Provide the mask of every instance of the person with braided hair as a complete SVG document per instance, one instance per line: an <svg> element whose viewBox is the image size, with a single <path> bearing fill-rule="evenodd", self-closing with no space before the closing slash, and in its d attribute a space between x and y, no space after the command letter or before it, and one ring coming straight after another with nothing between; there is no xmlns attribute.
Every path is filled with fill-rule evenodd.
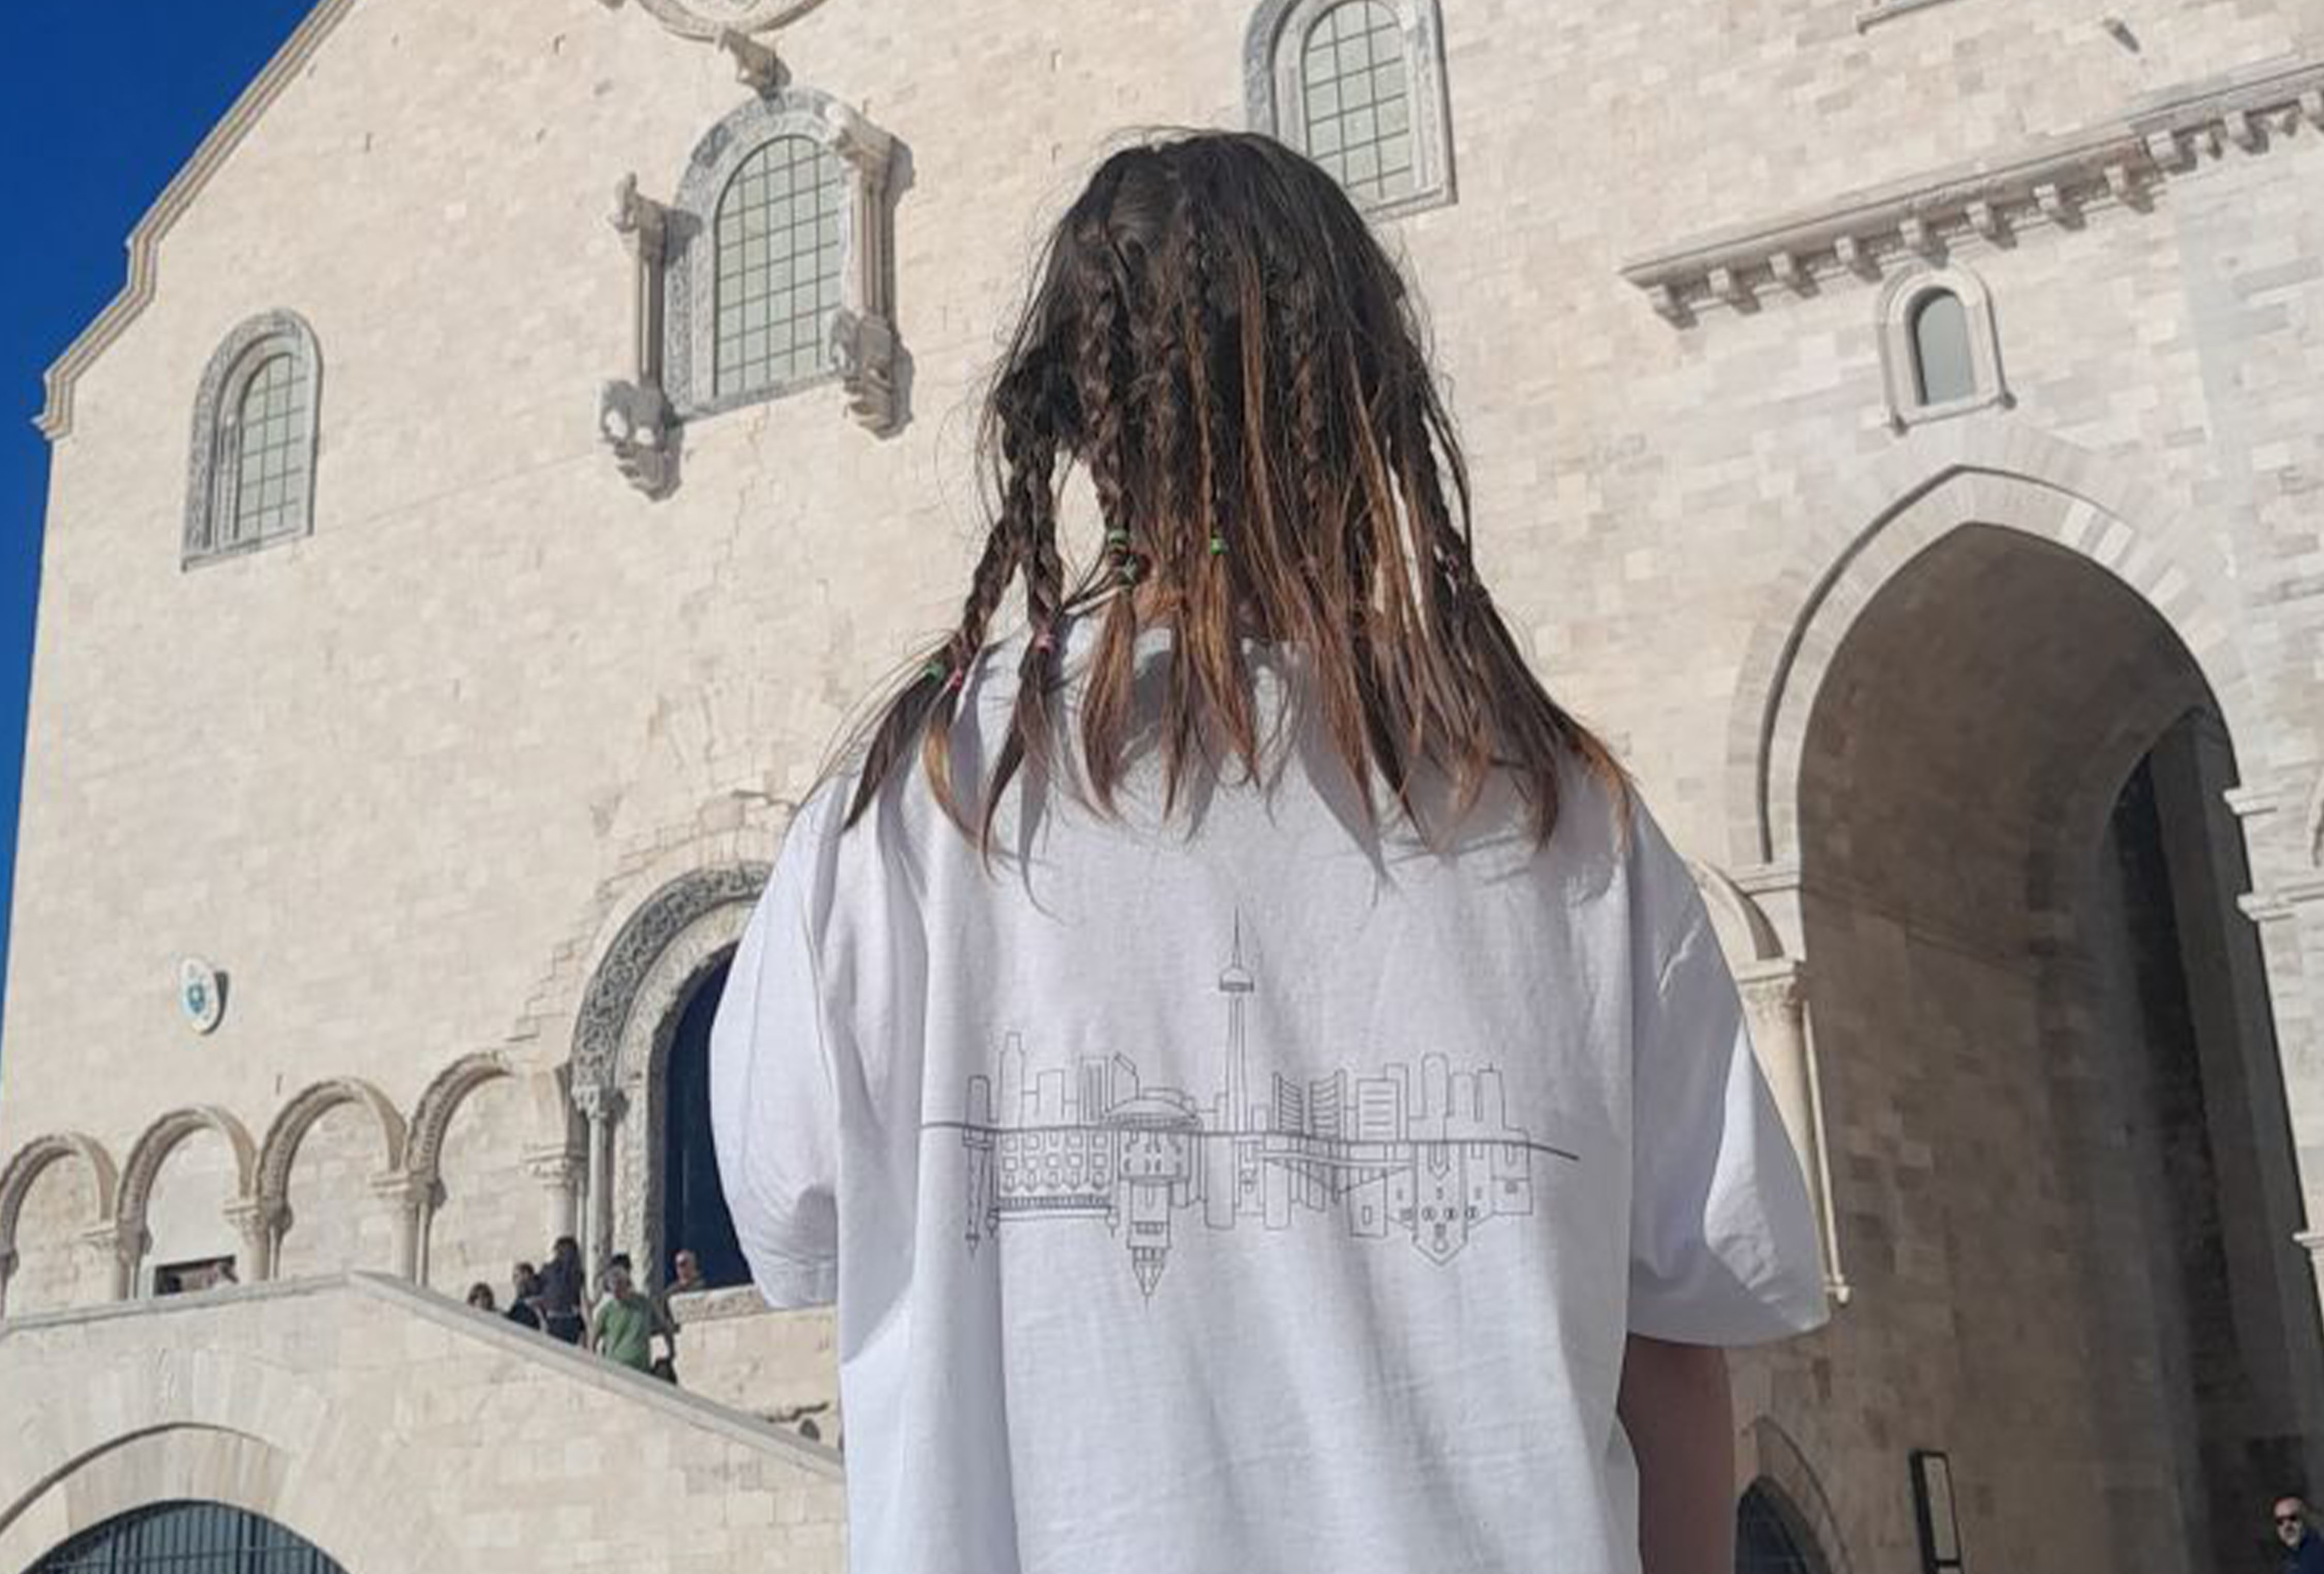
<svg viewBox="0 0 2324 1574"><path fill-rule="evenodd" d="M853 1568L870 1574L1723 1574L1731 1559L1733 1449L1724 1348L1812 1330L1826 1314L1811 1206L1694 882L1609 750L1543 688L1484 586L1472 544L1467 472L1399 272L1327 173L1268 137L1206 132L1151 138L1107 157L1055 230L984 412L992 520L960 616L798 814L739 948L712 1036L713 1122L725 1193L759 1290L776 1306L837 1302Z"/></svg>

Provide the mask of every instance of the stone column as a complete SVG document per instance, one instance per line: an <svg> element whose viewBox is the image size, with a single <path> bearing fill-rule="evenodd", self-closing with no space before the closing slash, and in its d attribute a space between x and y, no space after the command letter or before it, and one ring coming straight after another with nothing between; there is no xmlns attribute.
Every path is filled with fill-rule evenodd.
<svg viewBox="0 0 2324 1574"><path fill-rule="evenodd" d="M425 1284L425 1246L434 1194L433 1180L401 1170L374 1174L370 1183L374 1195L389 1203L393 1210L394 1238L393 1273L416 1284Z"/></svg>
<svg viewBox="0 0 2324 1574"><path fill-rule="evenodd" d="M564 1237L579 1237L581 1188L588 1172L586 1153L562 1146L528 1150L522 1161L529 1174L545 1189L547 1203L547 1238L552 1241Z"/></svg>
<svg viewBox="0 0 2324 1574"><path fill-rule="evenodd" d="M244 1271L249 1283L265 1282L273 1279L281 1236L287 1220L287 1208L281 1201L266 1199L244 1199L226 1205L226 1215L242 1238Z"/></svg>
<svg viewBox="0 0 2324 1574"><path fill-rule="evenodd" d="M588 1193L586 1248L592 1284L600 1283L613 1250L613 1126L619 1118L625 1100L618 1090L591 1083L575 1090L574 1099L587 1121Z"/></svg>
<svg viewBox="0 0 2324 1574"><path fill-rule="evenodd" d="M1815 1211L1828 1291L1836 1302L1845 1304L1851 1293L1840 1267L1819 1081L1807 1017L1805 995L1799 964L1787 960L1747 969L1738 980L1753 1045L1787 1133L1800 1159Z"/></svg>
<svg viewBox="0 0 2324 1574"><path fill-rule="evenodd" d="M109 1297L116 1302L133 1299L135 1267L145 1246L143 1229L129 1229L109 1221L83 1232L78 1239L105 1258L109 1275Z"/></svg>

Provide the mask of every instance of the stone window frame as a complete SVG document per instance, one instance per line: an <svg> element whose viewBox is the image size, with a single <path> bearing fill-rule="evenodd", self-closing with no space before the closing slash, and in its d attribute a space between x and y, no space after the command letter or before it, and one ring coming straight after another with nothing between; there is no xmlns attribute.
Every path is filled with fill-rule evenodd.
<svg viewBox="0 0 2324 1574"><path fill-rule="evenodd" d="M1888 422L1897 431L1997 406L2007 407L2014 402L2004 379L1997 333L1990 294L1976 273L1956 264L1914 268L1891 280L1879 298L1877 319ZM1914 324L1920 303L1939 291L1952 293L1962 306L1970 358L1971 391L1960 398L1932 404L1923 402Z"/></svg>
<svg viewBox="0 0 2324 1574"><path fill-rule="evenodd" d="M839 101L816 89L793 85L753 98L721 120L694 149L670 214L664 281L664 390L675 419L682 422L760 404L835 382L845 382L857 418L881 432L894 425L899 411L876 395L892 388L898 346L893 323L892 211L897 145L892 138ZM842 216L841 304L833 318L825 363L811 372L722 397L715 392L717 208L743 162L767 143L787 135L809 139L838 160L847 195Z"/></svg>
<svg viewBox="0 0 2324 1574"><path fill-rule="evenodd" d="M1305 152L1305 95L1303 65L1305 41L1315 24L1329 12L1344 4L1370 2L1394 14L1402 38L1412 115L1414 189L1401 198L1357 205L1374 219L1388 219L1452 205L1457 200L1441 10L1438 0L1263 0L1249 22L1244 46L1244 86L1248 124Z"/></svg>
<svg viewBox="0 0 2324 1574"><path fill-rule="evenodd" d="M189 462L188 491L181 539L181 569L228 559L312 533L323 370L318 338L309 322L296 312L279 308L251 317L230 332L213 354L204 372L195 404ZM297 506L290 511L291 524L242 540L220 545L217 534L232 510L227 468L221 461L229 417L235 414L254 374L281 353L292 356L306 392L295 447L301 479Z"/></svg>

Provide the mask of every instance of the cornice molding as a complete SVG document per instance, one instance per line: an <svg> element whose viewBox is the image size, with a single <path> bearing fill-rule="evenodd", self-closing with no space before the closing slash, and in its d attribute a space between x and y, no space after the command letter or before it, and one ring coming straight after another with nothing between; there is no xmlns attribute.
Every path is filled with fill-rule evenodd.
<svg viewBox="0 0 2324 1574"><path fill-rule="evenodd" d="M75 391L79 377L125 330L152 298L156 286L158 250L163 239L289 83L304 69L356 0L321 0L228 110L134 228L128 241L129 270L125 287L51 366L45 376L46 404L34 424L51 442L69 435L73 428Z"/></svg>
<svg viewBox="0 0 2324 1574"><path fill-rule="evenodd" d="M1887 264L1941 259L1953 241L1974 237L1992 244L2020 228L2047 225L2077 228L2098 210L2148 207L2153 187L2227 156L2230 145L2251 155L2264 152L2280 135L2324 133L2324 59L2279 60L2140 99L2127 112L2076 133L2038 139L2016 150L1854 193L1766 222L1751 222L1709 231L1622 265L1621 277L1646 293L1660 315L1683 327L1713 302L1748 311L1766 290L1811 294L1823 279L1878 280Z"/></svg>

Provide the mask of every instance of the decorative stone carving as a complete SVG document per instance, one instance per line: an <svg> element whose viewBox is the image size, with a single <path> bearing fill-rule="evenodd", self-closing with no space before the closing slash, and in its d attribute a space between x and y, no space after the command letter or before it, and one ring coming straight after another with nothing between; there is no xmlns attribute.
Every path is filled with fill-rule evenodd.
<svg viewBox="0 0 2324 1574"><path fill-rule="evenodd" d="M414 1112L401 1168L431 1187L439 1177L441 1149L451 1118L468 1093L484 1082L512 1074L504 1054L488 1050L466 1055L438 1074L422 1093Z"/></svg>
<svg viewBox="0 0 2324 1574"><path fill-rule="evenodd" d="M631 485L649 498L660 499L675 489L680 434L666 398L658 389L624 382L608 382L601 390L598 420L600 435L613 456L619 472Z"/></svg>
<svg viewBox="0 0 2324 1574"><path fill-rule="evenodd" d="M337 1079L310 1086L293 1098L270 1126L260 1149L256 1192L259 1198L279 1206L287 1201L290 1175L299 1146L309 1128L324 1115L342 1104L357 1104L369 1114L381 1137L381 1164L392 1170L402 1164L405 1130L401 1115L378 1089L358 1079Z"/></svg>
<svg viewBox="0 0 2324 1574"><path fill-rule="evenodd" d="M893 139L838 99L795 84L752 99L714 126L694 151L674 203L665 276L664 389L674 420L682 422L759 402L833 380L842 381L851 414L876 433L886 436L902 425L909 383L894 323L891 230L894 189L901 176L902 152ZM841 298L821 364L775 383L720 393L715 374L716 221L723 198L741 166L770 141L786 135L804 138L823 146L840 164L847 189L841 216Z"/></svg>
<svg viewBox="0 0 2324 1574"><path fill-rule="evenodd" d="M266 1282L274 1276L279 1242L290 1221L287 1205L263 1197L237 1200L226 1207L226 1217L243 1240L245 1272L252 1282Z"/></svg>
<svg viewBox="0 0 2324 1574"><path fill-rule="evenodd" d="M2142 108L2070 133L1873 189L1843 195L1812 209L1707 233L1634 260L1621 268L1622 277L1646 294L1659 315L1683 326L1697 303L1745 304L1761 280L1789 282L1791 275L1878 273L1876 259L1886 252L1937 255L1951 235L1973 235L1997 244L2006 231L2024 222L2077 226L2093 206L2130 212L2148 207L2150 189L2232 146L2252 155L2269 150L2269 127L2306 119L2324 126L2324 62L2308 60L2291 65L2273 62L2226 74L2156 106ZM1777 256L1790 257L1786 273L1777 273Z"/></svg>
<svg viewBox="0 0 2324 1574"><path fill-rule="evenodd" d="M420 1284L426 1281L425 1245L438 1190L435 1175L405 1169L374 1174L368 1184L374 1196L389 1205L393 1219L395 1269L397 1275Z"/></svg>
<svg viewBox="0 0 2324 1574"><path fill-rule="evenodd" d="M607 382L601 391L598 428L625 480L650 498L665 497L675 488L678 474L678 431L664 389L665 279L669 210L641 194L634 172L616 184L611 224L625 239L633 262L632 364L628 380Z"/></svg>
<svg viewBox="0 0 2324 1574"><path fill-rule="evenodd" d="M723 28L715 40L716 47L734 61L737 80L755 92L765 94L776 91L783 85L784 70L774 49L734 27Z"/></svg>
<svg viewBox="0 0 2324 1574"><path fill-rule="evenodd" d="M875 434L885 435L900 425L901 403L897 376L898 345L893 327L881 318L862 318L844 308L833 319L831 338L851 416Z"/></svg>
<svg viewBox="0 0 2324 1574"><path fill-rule="evenodd" d="M164 1161L184 1138L205 1127L216 1132L227 1143L235 1164L234 1199L253 1197L256 1155L254 1145L238 1120L230 1112L215 1106L198 1106L173 1110L157 1120L141 1136L123 1168L115 1216L125 1232L142 1244L152 1189Z"/></svg>
<svg viewBox="0 0 2324 1574"><path fill-rule="evenodd" d="M622 925L586 988L576 1025L573 1055L573 1097L586 1112L592 1088L612 1088L618 1051L641 983L674 938L706 914L729 904L754 902L765 887L770 866L754 863L694 872L669 882L650 897Z"/></svg>

